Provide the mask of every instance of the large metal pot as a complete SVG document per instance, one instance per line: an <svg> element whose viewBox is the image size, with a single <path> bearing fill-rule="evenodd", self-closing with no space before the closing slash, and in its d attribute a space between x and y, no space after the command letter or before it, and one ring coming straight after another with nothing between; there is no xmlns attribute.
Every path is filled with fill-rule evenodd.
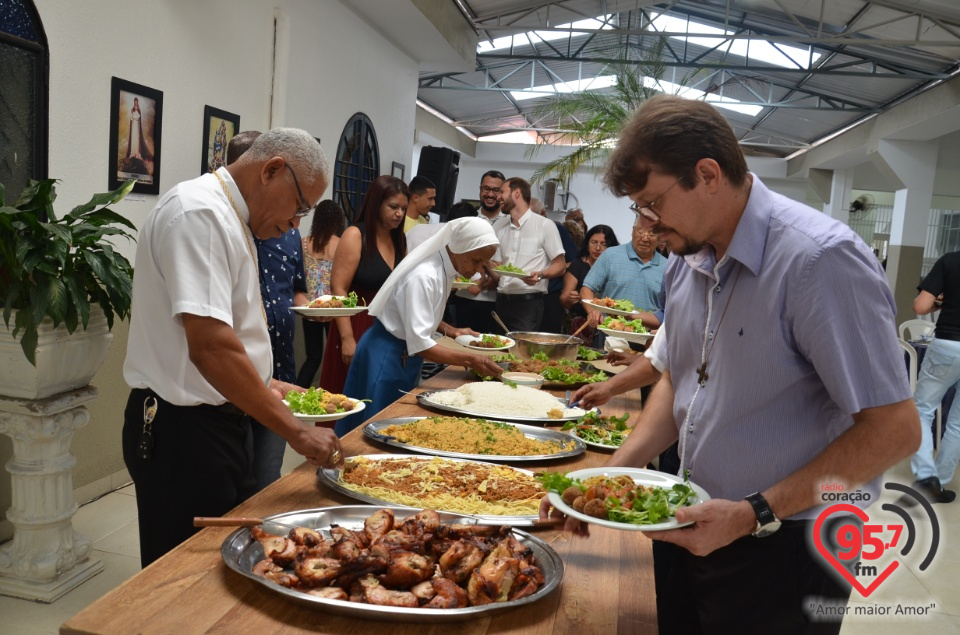
<svg viewBox="0 0 960 635"><path fill-rule="evenodd" d="M511 332L506 335L515 340L517 344L515 348L510 351L519 358L525 360L532 359L533 355L541 352L546 354L549 360L562 360L576 361L580 339L565 335L552 333L532 332Z"/></svg>

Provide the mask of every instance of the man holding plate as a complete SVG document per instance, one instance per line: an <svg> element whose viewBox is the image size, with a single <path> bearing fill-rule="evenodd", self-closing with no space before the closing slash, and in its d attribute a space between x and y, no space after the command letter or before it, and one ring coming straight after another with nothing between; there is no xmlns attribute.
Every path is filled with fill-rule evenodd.
<svg viewBox="0 0 960 635"><path fill-rule="evenodd" d="M840 621L822 622L809 607L846 605L851 588L809 543L815 520L825 508L821 487L836 483L849 493L861 487L872 496L855 504L865 506L879 496L879 477L885 469L916 450L920 441L920 427L896 336L895 303L876 256L849 227L770 190L750 172L730 125L710 104L660 94L644 102L627 125L606 169L605 180L615 194L629 197L644 229L652 230L680 257L671 259L665 275L669 332L662 356L666 368L630 436L609 461L611 466L642 466L678 439L682 474L707 491L712 499L676 511L676 520L690 526L646 534L673 547L673 561L665 586L658 589L659 633L839 633ZM568 520L568 527L584 531L580 524ZM846 313L856 306L856 320Z"/></svg>

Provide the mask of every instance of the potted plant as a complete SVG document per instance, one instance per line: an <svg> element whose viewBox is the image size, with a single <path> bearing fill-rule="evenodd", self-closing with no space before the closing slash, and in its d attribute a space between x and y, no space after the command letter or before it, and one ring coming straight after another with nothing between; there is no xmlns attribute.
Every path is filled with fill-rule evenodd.
<svg viewBox="0 0 960 635"><path fill-rule="evenodd" d="M7 332L0 331L0 394L36 399L87 385L102 363L109 345L115 317L127 318L131 307L133 269L128 259L116 251L111 241L114 237L134 238L125 228L136 229L132 222L108 208L128 194L136 181L130 180L114 191L94 195L91 200L58 218L54 211L56 179L31 181L13 205L0 207L0 301ZM0 183L0 202L5 201L5 189ZM95 340L78 344L70 342L84 339Z"/></svg>

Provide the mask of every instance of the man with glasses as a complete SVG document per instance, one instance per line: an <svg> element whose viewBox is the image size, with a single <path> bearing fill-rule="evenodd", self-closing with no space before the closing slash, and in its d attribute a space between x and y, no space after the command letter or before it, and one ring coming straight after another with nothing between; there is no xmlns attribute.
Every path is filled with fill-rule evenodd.
<svg viewBox="0 0 960 635"><path fill-rule="evenodd" d="M865 493L858 506L877 500L881 472L917 449L921 428L896 338L895 303L876 256L850 228L815 210L769 190L748 168L736 137L722 115L707 103L661 94L645 101L625 127L606 170L605 181L615 194L632 198L644 229L655 231L680 258L671 258L666 271L668 331L662 354L665 369L631 434L606 465L641 467L679 439L680 472L709 492L711 500L676 511L676 520L691 526L647 535L673 547L674 559L665 586L658 591L659 633L837 633L851 588L812 545L814 521L828 505L822 495L825 485ZM816 540L828 545L838 532L822 531ZM821 621L825 606L836 621ZM582 532L585 528L568 520L568 528Z"/></svg>
<svg viewBox="0 0 960 635"><path fill-rule="evenodd" d="M629 300L639 310L629 319L640 319L649 330L660 326L663 314L662 286L667 260L656 251L658 237L642 226L639 215L632 229L632 242L605 250L587 274L580 292L581 298L589 300L606 297ZM591 329L595 328L604 318L599 312L589 309L587 313Z"/></svg>
<svg viewBox="0 0 960 635"><path fill-rule="evenodd" d="M278 237L263 240L255 238L259 267L261 297L267 318L273 357L273 379L293 385L296 381L294 343L296 320L290 307L305 305L308 301L303 259L301 235L296 227ZM250 421L253 438L253 468L257 492L279 478L286 446L284 439L254 419ZM231 165L244 154L261 134L259 131L245 131L239 133L228 142L226 155L227 165ZM301 217L313 210L303 196L295 171L288 163L286 167L293 181L298 196L298 208L294 216Z"/></svg>
<svg viewBox="0 0 960 635"><path fill-rule="evenodd" d="M454 299L455 322L458 327L468 327L479 333L497 333L501 331L490 313L496 309L496 284L490 277L486 268L481 279L483 283L456 292ZM500 190L505 179L501 171L491 170L484 173L481 178L479 216L492 224L498 219L504 216L501 212Z"/></svg>
<svg viewBox="0 0 960 635"><path fill-rule="evenodd" d="M122 444L125 462L136 488L142 566L146 566L196 532L191 520L196 516L222 516L256 491L252 468L252 435L249 421L252 417L274 431L316 466L335 467L343 463L343 451L332 430L302 425L282 402L281 395L295 386L272 379L273 361L265 307L260 300L260 270L254 239L274 239L297 227L325 190L330 178L328 165L317 141L304 130L277 128L261 135L235 163L178 185L161 197L139 229L129 337L123 376L132 389L125 409Z"/></svg>

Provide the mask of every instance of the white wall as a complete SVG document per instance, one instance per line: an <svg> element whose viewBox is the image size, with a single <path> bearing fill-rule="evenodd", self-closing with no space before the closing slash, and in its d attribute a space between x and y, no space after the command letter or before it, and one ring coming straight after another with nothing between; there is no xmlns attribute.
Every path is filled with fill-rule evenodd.
<svg viewBox="0 0 960 635"><path fill-rule="evenodd" d="M337 0L163 0L99 0L95 2L35 0L50 45L49 175L62 180L57 193L63 212L107 187L111 75L163 91L160 191L199 175L202 152L203 109L206 104L241 115L241 130L267 130L271 124L271 103L282 106L273 118L280 124L304 128L318 138L332 161L344 124L358 110L370 115L378 135L382 171L388 173L392 161L407 162L413 142L418 65ZM110 481L110 475L123 469L120 442L122 415L128 391L121 372L127 344L126 323L114 328L115 338L106 362L93 381L101 395L91 406L91 423L74 437L74 486ZM271 100L275 6L288 25L286 38L280 42L285 63L278 78L279 99ZM147 196L119 203L115 209L140 225L158 197ZM9 508L9 477L0 471L0 511ZM0 438L0 465L10 457L10 447ZM122 252L133 260L135 245L121 246Z"/></svg>

